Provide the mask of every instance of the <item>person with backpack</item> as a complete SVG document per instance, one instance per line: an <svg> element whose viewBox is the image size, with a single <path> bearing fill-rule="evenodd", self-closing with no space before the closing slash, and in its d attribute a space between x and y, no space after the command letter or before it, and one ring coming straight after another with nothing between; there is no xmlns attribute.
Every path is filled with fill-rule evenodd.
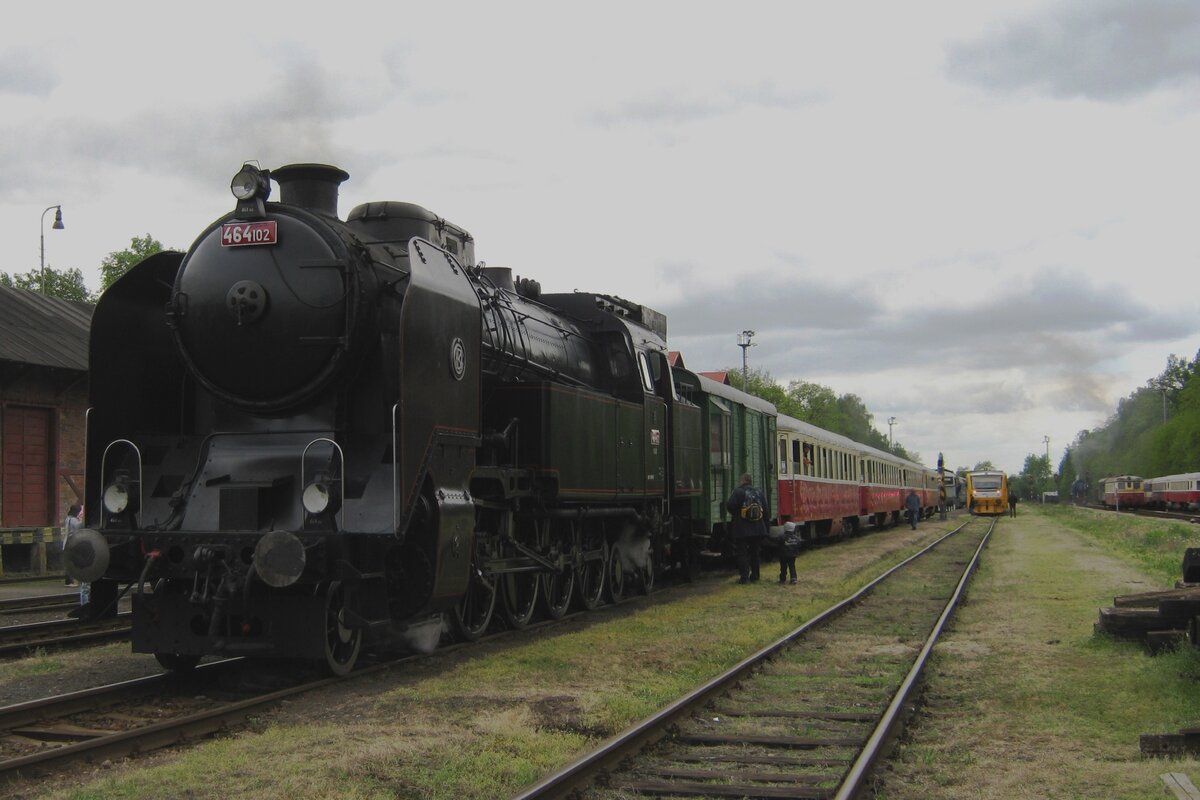
<svg viewBox="0 0 1200 800"><path fill-rule="evenodd" d="M744 473L741 477L739 486L733 490L726 503L726 508L732 516L730 533L740 575L739 584L758 582L760 574L760 557L762 541L767 533L766 521L770 515L767 502L761 491L753 486L751 473Z"/></svg>

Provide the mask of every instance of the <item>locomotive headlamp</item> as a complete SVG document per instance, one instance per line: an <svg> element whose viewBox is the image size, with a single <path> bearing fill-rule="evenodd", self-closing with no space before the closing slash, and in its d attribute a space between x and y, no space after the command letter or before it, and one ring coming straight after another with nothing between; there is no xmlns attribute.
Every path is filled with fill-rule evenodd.
<svg viewBox="0 0 1200 800"><path fill-rule="evenodd" d="M237 200L242 201L252 199L261 192L264 199L270 192L269 173L247 163L241 169L232 179L230 187L232 193Z"/></svg>
<svg viewBox="0 0 1200 800"><path fill-rule="evenodd" d="M334 487L324 480L318 480L309 484L304 490L302 497L303 504L307 512L315 515L335 510L334 506L336 498Z"/></svg>
<svg viewBox="0 0 1200 800"><path fill-rule="evenodd" d="M106 488L103 495L103 505L108 512L114 514L118 514L124 511L128 507L129 501L129 491L128 487L124 481L119 480Z"/></svg>
<svg viewBox="0 0 1200 800"><path fill-rule="evenodd" d="M235 214L241 219L257 220L266 218L265 203L270 194L270 171L261 169L250 163L245 163L230 183L231 192L237 200Z"/></svg>

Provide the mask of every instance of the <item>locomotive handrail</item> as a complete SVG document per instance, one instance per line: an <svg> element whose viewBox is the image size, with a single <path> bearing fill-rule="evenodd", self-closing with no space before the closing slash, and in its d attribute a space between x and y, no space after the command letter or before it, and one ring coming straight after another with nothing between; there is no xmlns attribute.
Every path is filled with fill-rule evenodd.
<svg viewBox="0 0 1200 800"><path fill-rule="evenodd" d="M394 535L399 532L399 474L398 451L397 413L400 403L395 403L392 408L391 418L392 426L392 463L393 471L392 476L393 512L393 523L392 530Z"/></svg>
<svg viewBox="0 0 1200 800"><path fill-rule="evenodd" d="M125 444L132 448L136 455L138 468L137 494L138 504L138 520L140 525L143 507L143 470L142 455L140 450L135 443L127 439L115 439L107 445L102 455L100 471L100 485L101 504L103 508L103 498L105 490L106 470L106 463L109 452L114 445Z"/></svg>
<svg viewBox="0 0 1200 800"><path fill-rule="evenodd" d="M305 470L305 461L307 453L311 447L319 442L327 442L333 446L339 457L340 475L338 479L340 494L337 525L339 531L344 530L345 490L345 465L344 452L337 442L327 437L317 437L308 443L302 452L300 470L300 488L302 495L307 485Z"/></svg>

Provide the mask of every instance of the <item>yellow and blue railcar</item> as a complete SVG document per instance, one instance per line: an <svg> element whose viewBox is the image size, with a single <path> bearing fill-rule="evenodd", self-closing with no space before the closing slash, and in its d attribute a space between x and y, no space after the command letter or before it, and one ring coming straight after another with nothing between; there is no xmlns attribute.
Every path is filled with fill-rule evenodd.
<svg viewBox="0 0 1200 800"><path fill-rule="evenodd" d="M989 470L966 473L966 484L968 509L972 515L1001 515L1008 513L1008 495L1007 476L1003 471Z"/></svg>

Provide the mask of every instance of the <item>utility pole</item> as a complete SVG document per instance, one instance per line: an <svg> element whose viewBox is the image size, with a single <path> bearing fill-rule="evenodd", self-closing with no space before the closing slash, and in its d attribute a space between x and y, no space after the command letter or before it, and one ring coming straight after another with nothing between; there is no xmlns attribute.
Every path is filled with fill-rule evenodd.
<svg viewBox="0 0 1200 800"><path fill-rule="evenodd" d="M752 330L744 330L738 337L738 346L743 349L742 365L743 391L748 391L748 370L747 355L749 347L754 346L751 340L757 334Z"/></svg>
<svg viewBox="0 0 1200 800"><path fill-rule="evenodd" d="M893 447L893 428L894 424L898 421L897 417L892 416L888 418L887 423L889 427L889 448Z"/></svg>
<svg viewBox="0 0 1200 800"><path fill-rule="evenodd" d="M1050 455L1049 450L1050 438L1048 435L1044 435L1043 441L1044 441L1046 448L1046 457L1048 465L1050 465Z"/></svg>

